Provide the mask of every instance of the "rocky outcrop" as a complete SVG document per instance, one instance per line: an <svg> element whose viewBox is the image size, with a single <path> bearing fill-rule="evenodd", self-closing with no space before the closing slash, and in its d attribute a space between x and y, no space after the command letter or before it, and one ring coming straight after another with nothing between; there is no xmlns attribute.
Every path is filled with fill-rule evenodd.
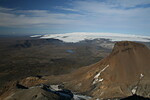
<svg viewBox="0 0 150 100"><path fill-rule="evenodd" d="M48 82L47 81L47 80L41 77L27 77L27 78L20 80L19 83L20 84L27 87L31 87L34 86Z"/></svg>
<svg viewBox="0 0 150 100"><path fill-rule="evenodd" d="M114 47L111 54L107 57L99 62L96 63L87 67L81 68L70 75L69 76L71 77L70 80L65 80L66 82L66 87L67 87L75 91L79 91L85 93L87 93L92 96L96 98L113 98L126 97L136 93L137 94L145 97L149 97L150 95L150 82L149 78L150 74L149 68L150 70L150 51L145 45L138 43L126 41L122 41L124 42L117 42Z"/></svg>

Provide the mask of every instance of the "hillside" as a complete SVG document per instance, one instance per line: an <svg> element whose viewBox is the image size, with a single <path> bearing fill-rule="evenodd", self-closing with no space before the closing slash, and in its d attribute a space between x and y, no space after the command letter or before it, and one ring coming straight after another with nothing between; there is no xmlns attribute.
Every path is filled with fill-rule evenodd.
<svg viewBox="0 0 150 100"><path fill-rule="evenodd" d="M70 88L76 91L85 92L86 92L96 98L108 98L123 97L131 95L135 93L136 93L143 96L149 96L150 88L150 82L149 78L150 74L149 67L150 69L150 51L145 45L138 43L126 41L124 42L118 42L116 43L112 52L110 55L101 61L93 65L89 66L85 68L82 68L72 74L72 79L74 79L70 81L65 85L68 87L72 87ZM137 85L136 87L137 83L139 85L137 91Z"/></svg>
<svg viewBox="0 0 150 100"><path fill-rule="evenodd" d="M123 42L117 42L114 47L110 55L98 62L89 66L83 67L80 68L72 73L63 75L55 76L45 76L41 78L47 81L42 82L38 81L37 84L43 83L48 85L55 84L63 84L65 89L69 89L74 92L79 92L77 93L85 94L91 96L93 100L98 99L105 98L103 99L116 98L124 98L132 95L135 94L145 97L149 97L150 99L150 82L149 78L150 74L149 68L150 70L150 50L145 45L138 43L126 41L121 41ZM29 81L25 79L18 82L22 85L27 87L31 87L35 85L35 83L30 85L30 81Z"/></svg>

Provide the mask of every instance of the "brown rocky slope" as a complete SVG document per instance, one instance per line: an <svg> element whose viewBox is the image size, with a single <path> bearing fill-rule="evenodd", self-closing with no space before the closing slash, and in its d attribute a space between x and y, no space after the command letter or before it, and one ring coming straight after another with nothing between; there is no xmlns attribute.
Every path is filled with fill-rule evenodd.
<svg viewBox="0 0 150 100"><path fill-rule="evenodd" d="M94 64L89 66L83 67L74 72L73 73L59 76L47 76L43 77L46 81L45 80L45 84L56 84L63 83L65 87L75 92L77 92L87 94L93 97L93 99L98 99L105 98L103 99L112 98L121 98L129 96L133 94L135 94L146 97L150 97L150 51L145 45L138 43L126 41L121 41L123 42L117 42L114 47L114 48L109 56L102 60ZM21 81L20 83L27 86L27 82Z"/></svg>
<svg viewBox="0 0 150 100"><path fill-rule="evenodd" d="M137 94L146 97L150 97L150 51L145 45L138 43L126 41L121 41L123 42L118 42L116 43L112 52L109 56L95 64L85 67L81 68L73 73L68 75L60 76L54 78L56 83L61 81L60 80L65 84L66 88L70 88L71 90L76 91L83 93L89 94L95 98L117 98L129 96L136 93ZM50 77L46 77L51 80L52 79L51 75Z"/></svg>

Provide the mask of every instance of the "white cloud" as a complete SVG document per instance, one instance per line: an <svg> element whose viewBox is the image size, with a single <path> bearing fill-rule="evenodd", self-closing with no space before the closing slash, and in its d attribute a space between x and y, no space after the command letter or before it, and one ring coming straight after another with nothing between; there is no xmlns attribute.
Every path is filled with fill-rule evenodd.
<svg viewBox="0 0 150 100"><path fill-rule="evenodd" d="M106 3L102 2L103 3L96 1L89 1L91 2L87 1L77 1L79 2L75 2L75 4L74 9L75 9L82 12L87 12L95 14L105 14L110 15L114 14L113 15L117 14L122 15L126 15L126 17L128 13L128 16L134 15L138 13L144 13L144 15L146 11L147 15L149 15L148 11L150 11L150 8L140 8L130 9L126 10L128 9L115 8L119 6L118 2L117 4L109 3L111 4L104 2ZM123 1L124 0L120 0L119 1ZM121 5L124 4L123 2ZM110 1L115 1L113 0ZM119 0L116 0L116 1L118 1Z"/></svg>
<svg viewBox="0 0 150 100"><path fill-rule="evenodd" d="M1 15L0 22L0 26L5 26L16 27L16 26L18 27L31 25L35 25L35 26L39 24L41 25L44 24L48 24L46 25L53 24L64 24L62 25L72 23L76 22L76 19L74 18L81 17L81 15L77 14L72 14L56 13L52 13L47 10L16 10L10 9L12 10L7 10L7 8L0 8L0 17Z"/></svg>
<svg viewBox="0 0 150 100"><path fill-rule="evenodd" d="M0 7L0 26L11 27L48 27L51 29L55 28L56 30L58 29L69 30L79 31L84 29L93 31L94 30L100 30L102 29L110 31L113 30L119 30L117 29L124 30L130 30L128 31L136 30L140 30L142 31L147 30L147 32L149 32L150 20L150 16L149 11L150 13L150 7L137 7L137 5L142 5L149 4L150 0L106 0L102 2L101 2L97 0L75 0L77 1L72 1L72 3L67 6L57 6L53 8L57 9L62 10L66 12L55 12L55 13L48 10L20 10ZM130 9L125 9L126 8L132 8ZM122 9L123 6L124 9Z"/></svg>
<svg viewBox="0 0 150 100"><path fill-rule="evenodd" d="M5 12L8 11L12 11L13 9L8 8L0 7L0 12L4 12L3 11Z"/></svg>
<svg viewBox="0 0 150 100"><path fill-rule="evenodd" d="M58 9L69 11L76 12L79 10L76 9L63 7L61 6L57 6L53 8Z"/></svg>
<svg viewBox="0 0 150 100"><path fill-rule="evenodd" d="M106 3L111 5L125 7L134 7L138 5L141 5L150 4L150 1L148 0L106 0Z"/></svg>

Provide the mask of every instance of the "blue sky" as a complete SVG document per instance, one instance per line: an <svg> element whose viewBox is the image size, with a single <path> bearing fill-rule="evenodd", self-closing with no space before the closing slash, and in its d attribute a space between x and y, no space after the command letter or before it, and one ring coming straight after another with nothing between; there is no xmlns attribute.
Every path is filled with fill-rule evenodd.
<svg viewBox="0 0 150 100"><path fill-rule="evenodd" d="M150 35L150 0L0 0L0 34L35 34L56 33L79 32L101 32L120 33L139 34Z"/></svg>

